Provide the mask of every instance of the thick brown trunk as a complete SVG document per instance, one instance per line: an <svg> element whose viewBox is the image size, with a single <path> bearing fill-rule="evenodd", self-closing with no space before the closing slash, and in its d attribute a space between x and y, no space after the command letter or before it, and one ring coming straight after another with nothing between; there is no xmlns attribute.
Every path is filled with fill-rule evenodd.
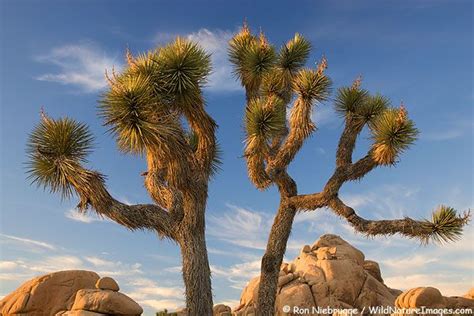
<svg viewBox="0 0 474 316"><path fill-rule="evenodd" d="M195 211L195 215L191 220L187 218L183 220L179 240L181 251L182 259L183 281L184 279L186 301L187 313L190 316L212 316L213 301L212 297L211 276L207 252L205 236L204 213L205 206L200 210Z"/></svg>
<svg viewBox="0 0 474 316"><path fill-rule="evenodd" d="M278 278L280 269L286 249L287 242L290 235L293 222L296 213L296 209L281 203L270 232L269 239L267 245L266 251L262 259L260 281L257 306L257 315L262 316L273 316L275 313L275 301L277 289Z"/></svg>

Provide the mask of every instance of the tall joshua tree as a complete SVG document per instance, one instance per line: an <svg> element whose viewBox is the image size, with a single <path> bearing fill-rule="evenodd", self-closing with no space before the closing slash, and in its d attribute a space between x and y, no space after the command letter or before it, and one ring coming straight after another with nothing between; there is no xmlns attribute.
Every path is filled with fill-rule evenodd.
<svg viewBox="0 0 474 316"><path fill-rule="evenodd" d="M80 200L77 209L82 212L91 209L101 216L107 217L131 230L147 230L155 232L161 237L173 240L180 246L182 258L182 270L185 287L186 303L189 315L212 315L212 300L210 274L205 238L205 212L209 179L215 170L218 161L215 136L216 124L206 111L202 88L211 69L210 56L196 44L178 37L174 42L133 58L127 50L128 65L124 71L107 78L110 86L103 96L99 106L99 115L115 138L120 151L146 158L147 171L143 173L145 186L154 203L148 204L127 205L115 199L106 189L104 175L86 167L86 157L91 151L93 138L86 125L67 118L54 119L43 114L40 122L31 134L28 145L30 178L39 185L59 193L66 198L76 193Z"/></svg>
<svg viewBox="0 0 474 316"><path fill-rule="evenodd" d="M331 81L325 73L327 63L324 57L315 69L304 68L312 45L298 33L277 52L261 32L258 37L252 34L246 24L229 42L229 57L234 66L234 70L246 92L245 125L246 138L245 151L249 178L257 188L263 190L274 184L279 188L280 204L271 229L265 253L262 259L260 283L258 294L257 311L259 315L273 315L278 276L295 215L299 211L308 211L326 207L349 222L356 231L368 236L399 234L426 242L431 241L453 241L461 235L463 226L468 222L469 213L458 215L453 208L441 206L433 212L431 220L418 221L409 218L390 220L371 220L360 217L354 209L344 203L339 196L339 191L345 182L361 179L376 167L394 165L399 157L415 140L418 132L404 107L394 108L386 97L378 94L373 95L361 88L358 78L351 87L338 88L334 102L335 109L344 120L345 124L337 149L335 170L321 191L317 193L298 195L296 183L287 172L287 168L301 148L304 142L317 128L310 118L315 105L328 99L330 94ZM356 141L364 127L368 127L373 143L365 156L355 162L351 160ZM287 107L293 99L287 120Z"/></svg>

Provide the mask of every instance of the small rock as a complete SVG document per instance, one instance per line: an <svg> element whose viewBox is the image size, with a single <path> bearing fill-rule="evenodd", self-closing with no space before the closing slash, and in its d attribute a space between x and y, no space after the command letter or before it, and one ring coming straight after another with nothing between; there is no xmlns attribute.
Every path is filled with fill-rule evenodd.
<svg viewBox="0 0 474 316"><path fill-rule="evenodd" d="M124 294L108 290L92 289L84 289L77 291L74 303L71 310L73 311L82 310L86 310L106 314L133 315L140 315L143 313L143 309L132 299Z"/></svg>
<svg viewBox="0 0 474 316"><path fill-rule="evenodd" d="M306 253L310 253L311 251L311 247L309 245L305 245L302 249L302 252Z"/></svg>
<svg viewBox="0 0 474 316"><path fill-rule="evenodd" d="M98 289L109 290L117 292L120 290L119 286L115 280L110 277L102 277L96 282L95 287Z"/></svg>

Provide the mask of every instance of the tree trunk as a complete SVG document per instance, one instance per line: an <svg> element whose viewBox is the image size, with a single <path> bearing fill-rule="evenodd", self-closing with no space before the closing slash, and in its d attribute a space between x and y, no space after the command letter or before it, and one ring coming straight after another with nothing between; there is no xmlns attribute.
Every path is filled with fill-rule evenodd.
<svg viewBox="0 0 474 316"><path fill-rule="evenodd" d="M211 276L207 252L205 236L204 213L205 205L202 209L197 211L191 220L185 218L183 224L180 234L179 242L181 250L182 260L183 277L185 288L187 315L193 316L195 315L212 316L213 301L212 297Z"/></svg>
<svg viewBox="0 0 474 316"><path fill-rule="evenodd" d="M281 202L278 211L271 229L267 246L266 251L262 259L260 281L257 306L257 315L262 316L271 316L275 315L275 303L278 279L280 269L286 249L287 242L290 235L294 218L296 214L296 210L294 207L290 207Z"/></svg>

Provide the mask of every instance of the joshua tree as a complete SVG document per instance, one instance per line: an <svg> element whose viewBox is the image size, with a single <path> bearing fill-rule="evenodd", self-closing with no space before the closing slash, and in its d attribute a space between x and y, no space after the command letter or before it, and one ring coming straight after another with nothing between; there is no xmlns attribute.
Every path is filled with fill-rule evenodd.
<svg viewBox="0 0 474 316"><path fill-rule="evenodd" d="M317 128L310 118L315 105L330 98L331 81L325 73L327 65L326 59L322 59L315 69L304 68L312 45L298 33L277 52L261 32L258 37L252 34L246 24L242 29L230 40L229 57L234 66L235 72L246 92L245 129L246 134L245 153L249 178L257 188L263 190L274 184L279 188L280 204L269 235L266 251L262 259L260 283L258 294L257 315L273 315L279 272L294 218L298 211L308 211L326 207L349 222L356 231L368 236L400 234L410 238L416 238L424 242L433 241L450 241L458 238L469 218L468 212L459 216L453 208L441 206L433 212L432 219L419 221L409 218L390 220L370 220L360 217L354 209L344 203L338 195L341 187L348 181L359 180L378 166L394 165L399 157L415 140L418 132L404 107L394 108L386 97L378 94L373 95L360 87L360 78L352 86L338 89L334 102L336 110L344 120L345 124L337 149L335 170L320 193L298 195L296 183L287 172L287 168L301 148L304 142ZM352 154L358 137L365 126L370 130L373 143L365 156L356 162L352 162ZM287 123L287 106L294 99Z"/></svg>
<svg viewBox="0 0 474 316"><path fill-rule="evenodd" d="M210 56L195 43L177 37L174 42L134 58L127 50L127 68L119 74L114 73L111 77L107 76L110 86L103 96L99 108L99 115L115 138L119 149L123 152L146 158L147 171L143 173L145 186L154 203L148 204L127 205L113 198L105 186L105 177L97 171L91 170L85 166L87 154L91 151L93 138L86 125L67 118L52 119L43 113L41 120L30 136L28 147L29 155L29 172L33 182L67 198L75 192L80 199L77 209L82 212L91 209L101 216L107 217L131 230L148 230L156 232L162 238L169 238L180 246L182 258L182 270L186 293L186 306L190 315L212 315L212 300L210 274L205 238L205 211L209 179L212 175L218 162L215 136L216 124L206 112L202 88L211 69Z"/></svg>

